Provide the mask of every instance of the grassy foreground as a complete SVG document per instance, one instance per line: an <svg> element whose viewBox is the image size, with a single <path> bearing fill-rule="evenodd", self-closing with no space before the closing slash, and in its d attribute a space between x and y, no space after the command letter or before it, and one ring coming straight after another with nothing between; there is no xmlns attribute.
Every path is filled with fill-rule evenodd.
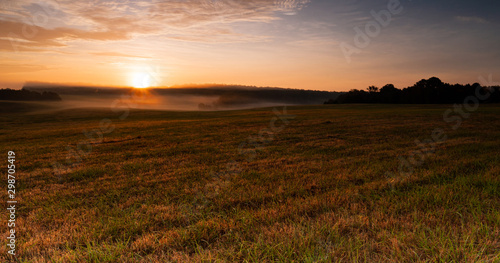
<svg viewBox="0 0 500 263"><path fill-rule="evenodd" d="M484 105L464 120L457 129L443 119L443 113L452 106L358 105L331 106L288 107L288 113L296 117L270 124L275 116L271 108L239 111L215 112L187 112L131 111L127 118L119 120L120 114L107 110L71 110L48 114L2 113L0 134L4 168L7 161L7 151L15 151L18 169L17 182L19 208L17 212L18 257L19 262L500 262L500 105ZM397 175L401 157L407 158L411 151L419 149L414 140L429 140L435 128L443 128L447 137L415 167L412 175ZM67 156L82 142L89 141L82 131L100 129L100 121L108 118L115 130L103 134L102 141L84 149L81 161L70 170L54 173L52 162L64 164ZM1 216L2 236L7 237L7 213L5 209ZM0 261L8 261L6 239L2 238ZM1 182L0 200L7 200L6 176ZM396 178L387 177L387 172L396 173ZM274 134L260 132L269 127Z"/></svg>

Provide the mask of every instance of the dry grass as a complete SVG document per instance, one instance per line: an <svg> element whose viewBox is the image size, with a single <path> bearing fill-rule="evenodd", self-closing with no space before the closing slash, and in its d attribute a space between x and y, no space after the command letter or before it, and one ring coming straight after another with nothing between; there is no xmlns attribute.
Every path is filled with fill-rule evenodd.
<svg viewBox="0 0 500 263"><path fill-rule="evenodd" d="M290 107L288 111L296 117L251 159L238 153L238 146L251 136L257 137L261 129L268 127L273 114L271 109L219 112L184 112L132 111L127 119L119 121L118 114L105 110L74 110L51 114L1 114L1 151L16 150L20 207L18 211L19 262L500 262L500 256L500 106L483 106L454 131L441 117L448 106L352 106ZM96 129L103 118L110 118L116 126L114 132L104 135L104 143L94 145L92 151L71 171L58 176L50 167L53 161L64 162L69 146L74 147L86 138L81 131ZM386 172L396 172L399 165L398 156L405 156L416 148L414 139L428 139L435 128L444 128L449 139L436 147L436 151L417 167L412 177L387 178ZM241 173L225 167L231 160L240 165ZM0 257L6 259L6 245L0 246ZM0 191L0 199L6 201L6 191ZM6 215L0 223L6 226Z"/></svg>

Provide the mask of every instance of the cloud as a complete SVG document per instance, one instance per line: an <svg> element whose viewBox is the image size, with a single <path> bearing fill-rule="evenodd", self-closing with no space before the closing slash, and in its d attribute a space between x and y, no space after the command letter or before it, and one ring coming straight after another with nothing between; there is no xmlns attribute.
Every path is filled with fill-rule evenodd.
<svg viewBox="0 0 500 263"><path fill-rule="evenodd" d="M152 57L140 56L130 55L117 52L93 52L95 53L91 53L91 54L99 56L104 56L121 57L138 58L143 58L145 59L150 58Z"/></svg>
<svg viewBox="0 0 500 263"><path fill-rule="evenodd" d="M49 29L42 27L21 22L5 21L0 20L0 50L23 51L46 51L42 48L55 47L63 47L67 46L66 42L73 40L100 40L102 41L117 40L131 39L131 33L129 32L117 30L112 30L108 28L101 31L89 31L78 29L64 27Z"/></svg>
<svg viewBox="0 0 500 263"><path fill-rule="evenodd" d="M288 15L294 15L300 10L307 5L310 1L308 0L278 0L274 1L276 8L280 11Z"/></svg>
<svg viewBox="0 0 500 263"><path fill-rule="evenodd" d="M292 41L288 43L288 44L299 47L306 48L311 48L326 47L331 48L338 45L339 43L338 41L331 39L320 37L314 37L312 38L307 39Z"/></svg>
<svg viewBox="0 0 500 263"><path fill-rule="evenodd" d="M45 66L39 65L18 64L17 64L0 64L0 71L5 74L19 73L32 72L44 70L45 70L49 69Z"/></svg>
<svg viewBox="0 0 500 263"><path fill-rule="evenodd" d="M311 0L187 0L181 1L177 0L161 0L149 9L153 19L159 19L166 22L170 25L182 27L187 27L203 25L209 23L231 23L244 21L251 22L269 22L280 18L277 16L280 12L286 14L292 14L303 8Z"/></svg>
<svg viewBox="0 0 500 263"><path fill-rule="evenodd" d="M466 22L477 23L484 24L488 23L488 21L482 18L473 16L456 16L455 19L462 22Z"/></svg>
<svg viewBox="0 0 500 263"><path fill-rule="evenodd" d="M0 40L0 50L8 50L7 46L15 44L17 51L43 51L50 47L57 48L67 46L69 42L77 40L96 41L107 41L128 40L141 35L154 35L177 40L203 42L237 42L266 41L268 37L264 36L237 33L233 26L239 22L256 22L267 23L280 19L280 14L291 15L296 13L308 4L310 0L161 0L151 2L147 1L107 1L99 0L89 1L49 0L45 1L29 0L19 0L0 11ZM4 38L9 38L8 45Z"/></svg>

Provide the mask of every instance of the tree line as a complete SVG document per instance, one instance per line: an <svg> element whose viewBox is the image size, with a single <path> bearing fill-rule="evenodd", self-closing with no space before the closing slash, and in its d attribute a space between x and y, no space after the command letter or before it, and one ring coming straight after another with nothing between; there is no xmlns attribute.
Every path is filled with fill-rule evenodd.
<svg viewBox="0 0 500 263"><path fill-rule="evenodd" d="M171 96L180 97L185 96L208 97L213 97L215 101L207 104L200 103L199 108L203 110L209 109L228 108L266 103L303 105L312 104L321 104L326 100L337 97L341 92L281 88L275 87L262 87L235 85L207 84L205 85L177 86L166 88L153 88L147 89L148 93L152 95L163 96ZM128 95L141 90L130 88L83 87L85 86L60 86L48 84L43 85L27 83L23 88L39 92L56 92L62 95L97 96L113 96Z"/></svg>
<svg viewBox="0 0 500 263"><path fill-rule="evenodd" d="M412 86L402 89L398 89L392 84L388 84L380 88L374 86L370 86L365 90L354 89L346 93L342 94L335 99L331 99L325 102L325 104L360 103L375 103L398 104L446 104L463 103L464 99L469 96L475 96L476 90L480 89L482 94L488 92L491 94L486 100L480 101L483 103L500 103L500 86L490 87L483 87L478 83L462 85L463 84L455 84L443 83L438 77L433 77L426 80L422 79Z"/></svg>
<svg viewBox="0 0 500 263"><path fill-rule="evenodd" d="M46 91L42 92L31 91L24 88L20 90L6 89L0 89L0 100L4 100L25 101L62 101L61 97L55 92L50 92Z"/></svg>

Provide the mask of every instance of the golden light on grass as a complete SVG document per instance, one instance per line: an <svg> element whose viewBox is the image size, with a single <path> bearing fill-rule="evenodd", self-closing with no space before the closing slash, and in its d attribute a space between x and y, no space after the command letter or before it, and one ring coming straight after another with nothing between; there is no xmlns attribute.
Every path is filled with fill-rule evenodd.
<svg viewBox="0 0 500 263"><path fill-rule="evenodd" d="M90 116L86 108L61 114L57 120L47 115L46 122L37 122L41 115L3 115L8 123L27 123L4 126L21 157L33 154L34 158L24 158L20 176L33 194L21 196L26 209L18 221L26 237L19 242L21 260L45 263L47 258L57 262L134 262L141 256L148 262L196 262L209 261L232 262L269 262L273 261L318 262L343 261L396 262L499 262L499 180L500 166L497 151L500 147L499 129L484 129L484 123L499 124L500 106L491 104L481 106L460 130L447 129L449 140L438 147L425 164L415 168L414 175L392 182L386 175L386 171L397 170L402 149L414 150L415 138L426 138L435 127L441 127L443 106L431 106L416 115L416 109L398 105L362 106L289 107L288 112L301 118L276 135L253 162L240 162L241 172L221 177L207 175L210 170L219 171L228 159L244 158L235 148L241 143L242 136L257 134L272 116L268 108L234 111L208 112L133 111L127 119L110 119L117 128L103 137L104 143L92 145L92 152L81 159L80 165L55 177L53 168L39 166L41 160L65 161L66 156L56 150L67 146L68 141L52 139L62 137L72 141L90 141L79 131L94 129L97 119L109 117L108 109L96 110ZM125 105L156 99L153 89L134 89ZM0 246L0 263L7 253L8 246ZM23 139L29 131L33 139L28 144ZM392 140L385 139L390 133L398 133ZM0 191L0 198L6 199L7 193ZM2 152L9 150L2 144Z"/></svg>

